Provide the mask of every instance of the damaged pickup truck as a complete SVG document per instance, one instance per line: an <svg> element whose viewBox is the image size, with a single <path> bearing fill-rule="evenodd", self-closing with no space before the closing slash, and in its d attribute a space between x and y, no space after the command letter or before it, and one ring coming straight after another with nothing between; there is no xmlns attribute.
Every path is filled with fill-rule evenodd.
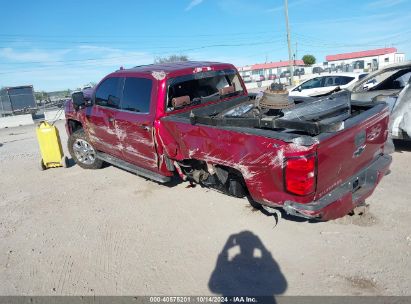
<svg viewBox="0 0 411 304"><path fill-rule="evenodd" d="M96 87L92 95L86 98L82 92L75 93L71 102L66 103L66 128L69 135L68 148L76 163L83 168L97 169L105 162L161 183L167 183L176 174L183 179L216 189L236 197L248 196L254 204L262 205L266 208L282 208L289 214L317 220L329 220L344 216L357 206L363 204L389 169L391 157L384 152L389 112L386 103L356 104L346 97L337 98L333 103L318 101L307 104L291 105L281 91L273 92L284 104L280 106L270 106L268 95L256 100L249 96L242 80L234 66L230 64L207 62L179 62L122 69L108 75Z"/></svg>

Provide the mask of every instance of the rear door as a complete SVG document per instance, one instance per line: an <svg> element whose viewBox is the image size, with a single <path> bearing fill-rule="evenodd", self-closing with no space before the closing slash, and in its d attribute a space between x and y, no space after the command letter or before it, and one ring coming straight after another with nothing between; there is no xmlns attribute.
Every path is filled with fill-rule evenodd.
<svg viewBox="0 0 411 304"><path fill-rule="evenodd" d="M122 136L119 139L123 155L123 159L138 166L153 170L157 170L157 154L155 148L153 134L153 125L155 114L155 108L151 101L153 100L152 96L156 93L155 83L152 78L148 77L126 77L125 80L121 103L121 109L117 112L115 121L116 128Z"/></svg>
<svg viewBox="0 0 411 304"><path fill-rule="evenodd" d="M122 154L119 137L120 136L119 131L115 126L115 117L120 105L120 101L123 83L124 79L120 77L110 77L103 80L99 85L96 90L94 98L94 104L90 107L86 108L86 119L87 125L85 129L91 142L96 149L114 156L120 157Z"/></svg>

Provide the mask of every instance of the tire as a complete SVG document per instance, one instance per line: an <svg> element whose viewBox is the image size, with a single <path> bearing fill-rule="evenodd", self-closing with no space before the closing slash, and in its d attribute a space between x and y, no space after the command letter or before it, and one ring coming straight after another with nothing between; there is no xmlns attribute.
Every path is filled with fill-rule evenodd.
<svg viewBox="0 0 411 304"><path fill-rule="evenodd" d="M61 161L61 165L65 168L68 168L69 166L69 161L67 157L68 156L63 156Z"/></svg>
<svg viewBox="0 0 411 304"><path fill-rule="evenodd" d="M68 140L68 148L70 153L76 164L85 169L99 169L103 166L103 161L97 158L97 154L96 151L89 141L89 140L85 134L83 129L80 129L71 134Z"/></svg>

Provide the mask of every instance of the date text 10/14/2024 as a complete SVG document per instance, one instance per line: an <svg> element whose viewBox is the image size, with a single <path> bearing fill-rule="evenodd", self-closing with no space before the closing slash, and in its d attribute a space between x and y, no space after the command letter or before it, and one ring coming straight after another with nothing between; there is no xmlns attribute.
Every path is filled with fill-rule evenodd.
<svg viewBox="0 0 411 304"><path fill-rule="evenodd" d="M150 297L149 300L150 303L258 303L258 299L254 297L238 296L233 296L229 297L223 296L193 296L195 297L189 296L159 296L155 297Z"/></svg>

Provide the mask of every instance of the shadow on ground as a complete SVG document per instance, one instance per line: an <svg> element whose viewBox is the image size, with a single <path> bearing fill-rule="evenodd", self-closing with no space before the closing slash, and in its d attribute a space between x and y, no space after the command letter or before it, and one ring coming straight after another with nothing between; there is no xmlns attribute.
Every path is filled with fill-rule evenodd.
<svg viewBox="0 0 411 304"><path fill-rule="evenodd" d="M406 141L394 140L395 151L398 152L402 153L403 152L411 152L411 141Z"/></svg>
<svg viewBox="0 0 411 304"><path fill-rule="evenodd" d="M208 285L210 290L214 293L224 296L268 296L264 302L275 303L274 296L284 293L287 288L287 281L280 268L270 253L265 247L258 236L249 231L244 231L230 236L218 257L215 268L211 275Z"/></svg>

